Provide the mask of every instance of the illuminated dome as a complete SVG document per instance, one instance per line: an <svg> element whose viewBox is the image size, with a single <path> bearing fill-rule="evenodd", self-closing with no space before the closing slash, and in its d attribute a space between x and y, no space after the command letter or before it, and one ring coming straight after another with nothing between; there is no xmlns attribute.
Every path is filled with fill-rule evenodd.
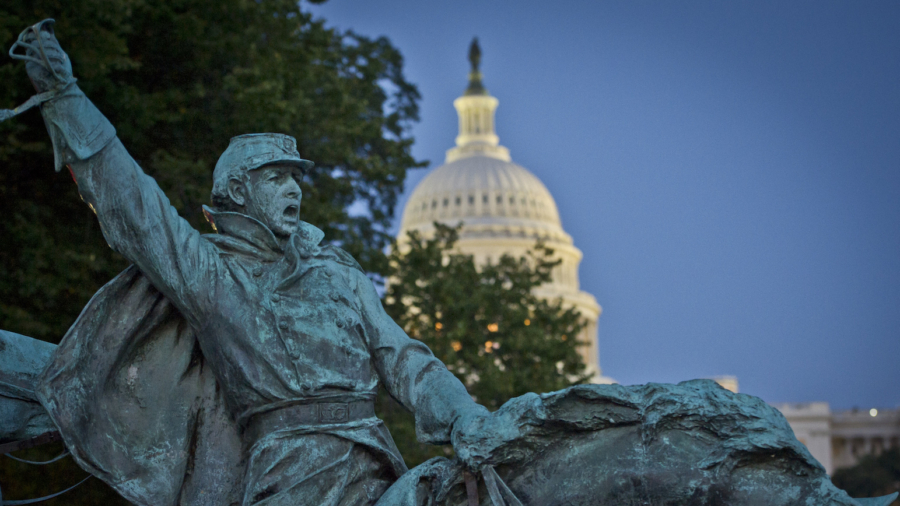
<svg viewBox="0 0 900 506"><path fill-rule="evenodd" d="M561 262L553 271L553 281L535 290L536 295L551 300L562 299L565 305L577 308L588 323L581 340L590 343L580 350L584 361L598 383L612 382L600 374L597 340L597 323L601 310L594 297L579 289L578 268L583 253L573 245L572 238L563 229L555 201L543 183L524 167L512 162L508 149L500 145L494 127L494 114L499 102L489 94L482 84L478 65L480 58L477 42L473 42L470 57L473 66L467 91L453 102L459 116L459 134L456 138L456 147L447 151L445 164L437 168L421 181L410 197L403 212L397 245L402 249L409 231L418 231L423 238L434 236L434 221L454 227L462 221L457 250L472 255L478 265L495 261L505 254L521 258L540 240L550 247Z"/></svg>
<svg viewBox="0 0 900 506"><path fill-rule="evenodd" d="M571 239L562 229L556 204L549 192L539 179L526 169L512 162L482 155L470 155L438 167L418 185L406 205L401 226L403 230L431 230L434 220L454 224L462 220L465 224L464 233L467 237L483 234L494 236L524 236L571 243Z"/></svg>

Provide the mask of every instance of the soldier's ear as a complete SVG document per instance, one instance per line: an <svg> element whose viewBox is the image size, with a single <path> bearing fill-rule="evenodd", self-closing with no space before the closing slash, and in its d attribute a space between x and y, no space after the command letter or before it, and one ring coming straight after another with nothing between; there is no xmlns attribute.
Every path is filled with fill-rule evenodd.
<svg viewBox="0 0 900 506"><path fill-rule="evenodd" d="M247 199L247 191L246 184L241 180L237 178L232 178L228 181L227 190L229 196L235 205L239 207L244 207Z"/></svg>

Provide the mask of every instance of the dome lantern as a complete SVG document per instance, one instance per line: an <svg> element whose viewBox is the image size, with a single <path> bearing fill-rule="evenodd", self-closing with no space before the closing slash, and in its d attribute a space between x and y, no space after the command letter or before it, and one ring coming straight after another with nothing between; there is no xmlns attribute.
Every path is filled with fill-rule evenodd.
<svg viewBox="0 0 900 506"><path fill-rule="evenodd" d="M463 95L455 100L453 104L457 111L459 119L459 134L456 138L456 146L446 152L446 164L466 157L476 155L486 156L509 162L511 159L508 149L499 145L499 137L495 134L494 121L495 111L499 103L497 99L489 94L482 82L482 75L479 69L481 58L481 51L476 37L470 45L469 58L472 67L469 76L469 84Z"/></svg>

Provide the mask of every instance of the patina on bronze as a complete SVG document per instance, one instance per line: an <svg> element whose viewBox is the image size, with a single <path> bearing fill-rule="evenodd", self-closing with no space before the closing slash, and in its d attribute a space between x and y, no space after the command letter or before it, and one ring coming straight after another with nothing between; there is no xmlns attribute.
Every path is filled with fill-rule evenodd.
<svg viewBox="0 0 900 506"><path fill-rule="evenodd" d="M416 415L418 438L438 444L466 439L466 426L489 415L422 343L410 339L384 312L374 287L355 261L339 248L322 244L323 232L298 218L302 195L297 181L313 164L298 155L294 138L280 134L251 134L233 138L214 171L213 203L204 212L219 234L204 237L176 214L154 181L143 173L116 137L114 128L78 88L52 30L28 30L23 37L29 76L40 94L55 88L56 96L40 106L54 146L57 168L70 167L82 197L96 214L108 244L135 264L98 293L61 343L37 385L36 394L80 464L138 504L372 504L407 470L390 436L371 408L379 384Z"/></svg>
<svg viewBox="0 0 900 506"><path fill-rule="evenodd" d="M465 95L487 95L487 91L482 82L483 76L479 69L482 55L477 37L472 40L470 45L468 57L471 67L469 74L469 83L465 91Z"/></svg>
<svg viewBox="0 0 900 506"><path fill-rule="evenodd" d="M322 243L323 232L299 219L302 194L297 181L313 164L299 156L294 139L283 134L250 134L233 138L215 168L211 206L203 210L218 233L203 236L179 217L153 179L144 174L115 135L115 129L75 84L68 61L52 32L39 26L22 34L28 73L38 92L54 94L40 105L54 148L56 167L69 166L84 200L96 214L108 244L135 264L98 291L57 347L0 330L0 443L58 430L76 462L137 505L296 506L308 505L461 506L642 504L657 505L767 505L884 506L895 497L853 500L833 485L778 412L755 397L730 393L709 380L670 385L586 385L544 395L530 394L514 399L492 414L472 401L463 386L422 343L409 338L384 312L375 289L353 258L338 248ZM379 385L415 414L417 439L428 443L453 443L456 459L433 459L408 471L385 427L371 409Z"/></svg>
<svg viewBox="0 0 900 506"><path fill-rule="evenodd" d="M41 33L54 34L53 27L55 21L51 19L46 19L24 30L10 49L8 53L11 58L27 62L35 63L48 70L51 80L48 90L30 97L26 102L13 109L0 109L0 122L22 113L55 97L58 91L74 81L71 72L71 64L63 51L62 55L66 60L57 63L62 65L63 71L57 71L51 62L44 46L45 37ZM40 87L47 87L45 84ZM20 50L25 52L16 52Z"/></svg>

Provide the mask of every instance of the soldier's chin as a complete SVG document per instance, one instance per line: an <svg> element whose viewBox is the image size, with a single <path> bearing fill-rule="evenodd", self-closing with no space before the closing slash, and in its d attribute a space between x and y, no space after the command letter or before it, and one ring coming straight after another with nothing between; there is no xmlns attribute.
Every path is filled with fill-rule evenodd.
<svg viewBox="0 0 900 506"><path fill-rule="evenodd" d="M287 222L283 221L278 223L271 227L272 232L278 237L283 238L287 238L298 231L299 227L298 222Z"/></svg>

